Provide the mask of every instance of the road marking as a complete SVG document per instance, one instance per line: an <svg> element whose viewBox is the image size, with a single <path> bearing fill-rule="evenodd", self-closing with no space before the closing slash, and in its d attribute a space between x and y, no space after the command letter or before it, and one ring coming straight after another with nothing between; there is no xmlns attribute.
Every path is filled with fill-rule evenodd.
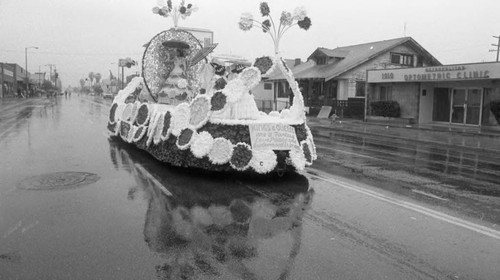
<svg viewBox="0 0 500 280"><path fill-rule="evenodd" d="M3 236L3 238L6 238L7 237L16 231L16 230L22 226L22 221L19 221L18 224L10 228Z"/></svg>
<svg viewBox="0 0 500 280"><path fill-rule="evenodd" d="M17 123L18 124L22 121L24 120L22 119L18 121L13 123L12 126L8 127L9 128L4 129L3 133L0 134L0 139L4 137L3 136L10 132L12 130L17 127Z"/></svg>
<svg viewBox="0 0 500 280"><path fill-rule="evenodd" d="M448 201L448 199L440 197L431 193L425 192L420 190L412 189L411 191L415 193L416 193L426 196L436 199L444 201Z"/></svg>
<svg viewBox="0 0 500 280"><path fill-rule="evenodd" d="M23 234L37 225L38 225L39 221L37 219L37 221L25 227L21 230L21 234Z"/></svg>
<svg viewBox="0 0 500 280"><path fill-rule="evenodd" d="M500 231L499 231L480 225L455 217L406 201L394 198L369 190L353 185L339 178L333 179L327 178L326 176L311 174L307 174L307 175L333 184L377 199L383 201L417 212L423 215L431 217L475 232L500 240ZM323 172L313 168L308 168L317 173L323 173Z"/></svg>

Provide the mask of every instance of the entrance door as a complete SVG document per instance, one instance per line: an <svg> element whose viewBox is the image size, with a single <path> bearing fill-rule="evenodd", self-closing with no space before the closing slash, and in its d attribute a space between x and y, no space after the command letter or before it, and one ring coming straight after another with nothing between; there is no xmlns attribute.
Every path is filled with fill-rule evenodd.
<svg viewBox="0 0 500 280"><path fill-rule="evenodd" d="M459 89L453 89L452 98L450 117L450 122L456 124L479 125L481 112L482 106L481 108L482 95L480 89Z"/></svg>
<svg viewBox="0 0 500 280"><path fill-rule="evenodd" d="M479 125L480 121L481 112L482 108L481 103L482 105L482 97L481 90L479 89L468 89L467 93L466 114L466 119L465 123L471 125Z"/></svg>
<svg viewBox="0 0 500 280"><path fill-rule="evenodd" d="M451 118L451 123L464 124L465 117L466 95L466 89L453 89L452 99Z"/></svg>

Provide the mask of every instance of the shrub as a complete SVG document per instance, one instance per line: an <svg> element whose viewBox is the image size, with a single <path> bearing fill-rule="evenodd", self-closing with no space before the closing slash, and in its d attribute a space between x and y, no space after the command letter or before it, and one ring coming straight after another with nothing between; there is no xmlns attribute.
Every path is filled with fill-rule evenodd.
<svg viewBox="0 0 500 280"><path fill-rule="evenodd" d="M370 103L371 108L372 110L372 114L375 116L392 117L396 118L401 116L400 108L399 103L395 101L375 101Z"/></svg>
<svg viewBox="0 0 500 280"><path fill-rule="evenodd" d="M494 116L498 124L500 124L500 100L490 101L490 110Z"/></svg>

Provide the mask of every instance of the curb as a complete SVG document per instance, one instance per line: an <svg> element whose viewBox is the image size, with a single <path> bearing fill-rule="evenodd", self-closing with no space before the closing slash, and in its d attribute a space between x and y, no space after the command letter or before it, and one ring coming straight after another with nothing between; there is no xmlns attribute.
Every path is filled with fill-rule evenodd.
<svg viewBox="0 0 500 280"><path fill-rule="evenodd" d="M352 134L371 135L384 138L389 138L401 140L426 144L431 144L449 147L453 147L463 149L468 149L482 152L491 153L498 153L499 150L488 148L471 146L469 145L459 145L450 143L446 143L438 141L416 139L409 137L404 137L384 134L380 133L363 131L354 129L348 129L341 127L332 127L321 125L312 125L309 122L308 124L314 137L321 137L330 138L330 133L338 131L345 132ZM326 131L326 133L322 133L322 131L316 131L319 129ZM434 131L433 129L428 131ZM448 133L447 131L442 133Z"/></svg>

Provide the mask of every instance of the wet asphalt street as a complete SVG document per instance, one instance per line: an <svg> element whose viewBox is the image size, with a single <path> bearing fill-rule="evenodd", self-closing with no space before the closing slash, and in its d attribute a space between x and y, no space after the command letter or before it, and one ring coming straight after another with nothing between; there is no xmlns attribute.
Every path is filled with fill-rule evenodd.
<svg viewBox="0 0 500 280"><path fill-rule="evenodd" d="M336 133L337 143L326 137L317 137L319 160L303 174L266 178L245 178L196 172L162 165L146 154L125 144L108 139L106 129L110 100L73 95L68 97L30 99L0 104L0 279L499 279L500 233L498 229L498 192L493 189L498 174L479 168L470 176L455 171L441 177L443 160L449 160L448 170L464 167L449 157L441 160L429 157L420 145L414 159L406 154L409 144L397 146L390 156L383 152L382 145L374 146L369 137L361 141L352 133ZM397 169L397 162L419 162L410 171L406 168Z"/></svg>

